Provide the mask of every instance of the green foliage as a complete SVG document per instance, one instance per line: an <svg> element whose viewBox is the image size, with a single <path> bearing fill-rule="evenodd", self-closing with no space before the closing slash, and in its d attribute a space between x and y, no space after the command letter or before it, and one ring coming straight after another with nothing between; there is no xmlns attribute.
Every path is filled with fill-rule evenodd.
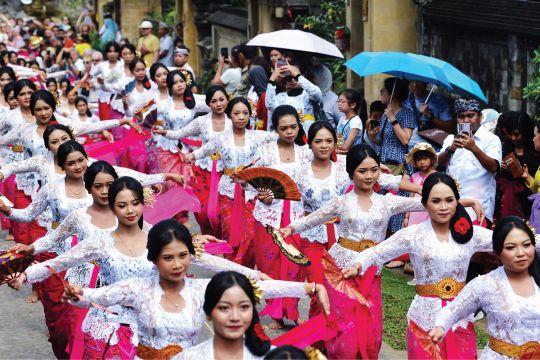
<svg viewBox="0 0 540 360"><path fill-rule="evenodd" d="M533 72L531 81L529 81L523 90L523 97L527 99L533 100L537 106L540 106L540 47L534 51L534 55L531 60L531 64L533 64L534 68L534 72ZM540 114L536 114L535 117L536 120L540 120Z"/></svg>
<svg viewBox="0 0 540 360"><path fill-rule="evenodd" d="M382 274L382 287L383 319L383 341L396 350L406 350L406 335L407 319L406 315L409 307L415 295L415 287L407 284L408 277L384 268ZM478 349L482 349L487 342L488 336L484 330L479 326L475 326L477 346Z"/></svg>
<svg viewBox="0 0 540 360"><path fill-rule="evenodd" d="M324 0L321 4L321 12L319 15L299 16L294 20L299 28L311 32L334 44L334 35L337 28L345 27L346 21L346 0ZM333 90L338 94L346 88L346 69L344 65L345 59L326 58L322 58L318 61L327 66L331 72L333 77Z"/></svg>

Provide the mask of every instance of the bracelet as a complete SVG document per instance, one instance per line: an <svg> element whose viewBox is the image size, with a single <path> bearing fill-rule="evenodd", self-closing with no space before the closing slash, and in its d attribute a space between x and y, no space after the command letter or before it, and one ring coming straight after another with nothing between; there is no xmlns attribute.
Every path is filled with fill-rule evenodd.
<svg viewBox="0 0 540 360"><path fill-rule="evenodd" d="M312 295L315 295L316 293L316 284L314 281L313 283L312 292L311 290Z"/></svg>

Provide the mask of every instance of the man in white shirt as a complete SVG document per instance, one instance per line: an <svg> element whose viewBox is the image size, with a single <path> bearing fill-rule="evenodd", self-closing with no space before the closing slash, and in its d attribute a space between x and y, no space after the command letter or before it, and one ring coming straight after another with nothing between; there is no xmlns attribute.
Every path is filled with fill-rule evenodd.
<svg viewBox="0 0 540 360"><path fill-rule="evenodd" d="M482 118L481 107L478 101L459 99L455 105L456 115L459 129L461 124L470 124L471 135L463 132L455 136L451 134L445 139L438 157L439 165L447 167L447 173L456 179L460 187L460 196L477 200L482 204L489 222L493 220L496 186L495 176L500 168L502 153L502 147L500 139L480 125ZM472 220L476 219L474 212L468 210Z"/></svg>
<svg viewBox="0 0 540 360"><path fill-rule="evenodd" d="M160 36L160 45L159 62L163 64L168 67L172 66L173 62L173 42L172 38L169 33L169 26L164 22L160 22L159 25L158 32Z"/></svg>

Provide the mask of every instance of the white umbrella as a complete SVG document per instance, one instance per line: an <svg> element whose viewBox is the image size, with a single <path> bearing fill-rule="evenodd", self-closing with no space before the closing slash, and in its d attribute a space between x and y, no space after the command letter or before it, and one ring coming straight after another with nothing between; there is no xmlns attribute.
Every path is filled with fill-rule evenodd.
<svg viewBox="0 0 540 360"><path fill-rule="evenodd" d="M299 30L281 30L272 32L260 34L255 37L246 44L250 46L257 46L271 48L275 48L299 51L307 52L329 56L343 58L343 56L335 45L311 33Z"/></svg>

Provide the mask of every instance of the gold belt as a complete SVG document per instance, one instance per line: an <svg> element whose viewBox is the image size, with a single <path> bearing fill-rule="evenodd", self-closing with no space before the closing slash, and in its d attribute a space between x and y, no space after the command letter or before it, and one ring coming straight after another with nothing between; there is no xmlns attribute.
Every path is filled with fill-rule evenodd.
<svg viewBox="0 0 540 360"><path fill-rule="evenodd" d="M164 359L169 359L174 356L178 354L183 350L181 346L176 344L173 345L171 344L161 349L157 349L143 345L139 343L137 346L137 357L145 360Z"/></svg>
<svg viewBox="0 0 540 360"><path fill-rule="evenodd" d="M456 297L463 288L465 286L465 282L459 282L451 278L445 278L434 284L428 284L416 285L416 292L419 296L430 297L438 297L445 300L451 299Z"/></svg>
<svg viewBox="0 0 540 360"><path fill-rule="evenodd" d="M343 237L338 238L338 243L345 248L346 248L353 251L360 252L361 252L376 245L377 244L373 241L368 239L366 239L359 241L353 241Z"/></svg>
<svg viewBox="0 0 540 360"><path fill-rule="evenodd" d="M534 355L540 356L540 343L535 341L530 341L526 343L521 345L517 345L506 342L495 338L491 336L489 338L489 347L494 351L502 355L510 357L510 358L519 359L526 356L526 358L536 358Z"/></svg>
<svg viewBox="0 0 540 360"><path fill-rule="evenodd" d="M53 221L51 227L53 230L59 227L60 223L61 222Z"/></svg>
<svg viewBox="0 0 540 360"><path fill-rule="evenodd" d="M11 145L11 150L14 152L19 152L19 153L24 151L24 146L20 144L14 144L16 145Z"/></svg>

